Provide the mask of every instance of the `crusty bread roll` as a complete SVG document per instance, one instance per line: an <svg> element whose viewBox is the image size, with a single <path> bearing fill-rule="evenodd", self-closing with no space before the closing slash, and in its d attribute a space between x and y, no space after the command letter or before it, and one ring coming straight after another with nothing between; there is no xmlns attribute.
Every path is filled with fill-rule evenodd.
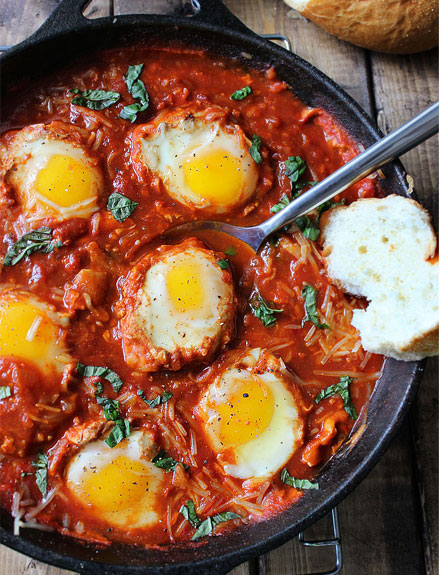
<svg viewBox="0 0 440 575"><path fill-rule="evenodd" d="M430 49L438 45L439 17L438 0L340 0L336 1L328 0L285 0L287 4L330 33L341 39L362 47L381 52L400 54L410 54Z"/></svg>
<svg viewBox="0 0 440 575"><path fill-rule="evenodd" d="M321 240L328 274L332 281L345 291L358 296L364 296L370 301L367 310L354 310L352 324L359 330L364 350L408 361L438 354L439 309L438 304L438 257L436 253L437 240L431 225L429 214L414 200L394 195L381 199L375 198L361 199L348 206L336 207L324 213L321 219Z"/></svg>

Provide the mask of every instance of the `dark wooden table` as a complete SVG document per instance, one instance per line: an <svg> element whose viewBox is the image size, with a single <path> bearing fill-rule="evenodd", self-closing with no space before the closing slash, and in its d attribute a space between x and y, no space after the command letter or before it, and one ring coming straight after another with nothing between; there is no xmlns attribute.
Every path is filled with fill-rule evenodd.
<svg viewBox="0 0 440 575"><path fill-rule="evenodd" d="M342 540L344 575L414 575L423 573L438 574L438 359L429 359L418 395L409 415L388 451L367 478L338 506ZM339 41L304 19L279 0L226 0L228 7L253 30L259 33L282 33L289 37L295 52L318 67L349 92L376 121L384 133L388 132L413 116L438 98L438 54L435 50L414 56L391 56L369 52ZM295 539L280 548L233 570L232 575L288 575L309 573L329 568L334 560L331 554L313 549L307 551ZM33 32L51 12L59 0L0 0L0 45L15 44ZM405 156L403 162L407 170L414 177L416 191L421 202L433 214L435 225L438 230L438 138L433 138ZM94 0L85 12L92 18L111 14L151 12L170 13L180 8L181 0ZM65 575L66 571L44 565L3 547L0 554L0 575ZM324 535L328 532L328 519L324 519L306 532L307 536Z"/></svg>

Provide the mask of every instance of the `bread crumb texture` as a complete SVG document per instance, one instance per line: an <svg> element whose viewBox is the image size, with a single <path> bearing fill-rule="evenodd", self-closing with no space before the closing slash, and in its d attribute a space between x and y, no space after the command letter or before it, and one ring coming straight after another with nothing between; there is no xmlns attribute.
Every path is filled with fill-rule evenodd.
<svg viewBox="0 0 440 575"><path fill-rule="evenodd" d="M321 226L323 249L328 274L332 281L345 291L368 299L369 304L366 310L354 310L352 324L359 330L363 346L368 351L382 354L406 361L416 360L438 354L438 269L437 240L431 225L429 214L414 200L394 195L383 198L360 199L349 206L336 207L323 215Z"/></svg>

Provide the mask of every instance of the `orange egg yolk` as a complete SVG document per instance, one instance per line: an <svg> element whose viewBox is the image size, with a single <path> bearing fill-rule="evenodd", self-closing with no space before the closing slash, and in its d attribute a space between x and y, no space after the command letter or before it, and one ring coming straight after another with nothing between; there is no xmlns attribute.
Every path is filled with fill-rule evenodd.
<svg viewBox="0 0 440 575"><path fill-rule="evenodd" d="M196 310L203 306L205 298L201 279L202 275L202 271L199 265L195 261L187 262L176 262L167 273L166 283L169 296L176 310L183 312L190 310Z"/></svg>

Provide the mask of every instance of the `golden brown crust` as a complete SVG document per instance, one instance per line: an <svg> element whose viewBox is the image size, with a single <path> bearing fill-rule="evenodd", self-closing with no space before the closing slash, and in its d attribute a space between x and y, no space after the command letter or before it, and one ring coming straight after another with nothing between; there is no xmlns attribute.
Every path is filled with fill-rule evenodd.
<svg viewBox="0 0 440 575"><path fill-rule="evenodd" d="M309 0L301 10L303 3L296 0L285 0L289 6L300 9L301 14L338 38L368 49L383 52L399 54L409 54L428 50L438 45L438 30L439 12L437 0L364 0L360 1L340 0L336 3L329 0Z"/></svg>
<svg viewBox="0 0 440 575"><path fill-rule="evenodd" d="M180 348L172 352L154 346L145 333L138 321L136 311L140 300L142 288L148 270L162 259L165 255L183 251L188 248L196 248L204 252L211 257L216 256L219 260L224 256L207 249L202 242L194 238L189 238L177 246L162 246L154 252L145 256L129 273L122 286L122 297L116 307L119 318L127 364L136 369L149 372L165 369L176 371L188 364L209 363L215 354L224 349L229 342L234 337L235 329L234 321L237 302L233 289L233 280L229 269L221 270L222 280L231 287L232 298L228 311L222 319L222 323L217 333L212 336L205 336L201 344L196 347Z"/></svg>

